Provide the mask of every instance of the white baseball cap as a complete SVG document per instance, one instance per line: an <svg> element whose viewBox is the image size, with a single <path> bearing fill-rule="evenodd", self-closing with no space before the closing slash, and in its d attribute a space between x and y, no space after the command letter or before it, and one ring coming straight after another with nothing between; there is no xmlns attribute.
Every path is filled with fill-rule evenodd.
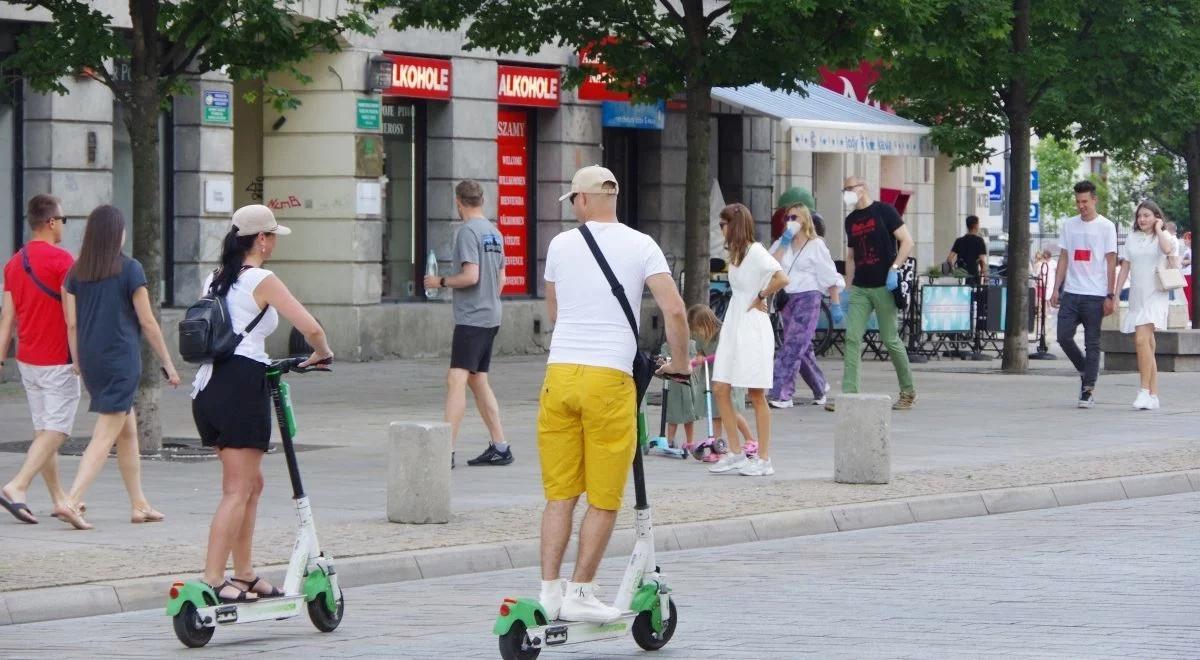
<svg viewBox="0 0 1200 660"><path fill-rule="evenodd" d="M598 194L607 194L616 195L618 191L618 183L616 178L610 170L599 165L591 165L578 170L573 177L570 191L559 198L560 202L564 201L572 195L577 193ZM603 187L610 182L613 187L609 189Z"/></svg>
<svg viewBox="0 0 1200 660"><path fill-rule="evenodd" d="M287 227L279 224L270 208L260 204L242 206L234 212L232 219L232 225L238 229L237 236L250 236L262 233L271 233L279 235L288 235L292 231Z"/></svg>

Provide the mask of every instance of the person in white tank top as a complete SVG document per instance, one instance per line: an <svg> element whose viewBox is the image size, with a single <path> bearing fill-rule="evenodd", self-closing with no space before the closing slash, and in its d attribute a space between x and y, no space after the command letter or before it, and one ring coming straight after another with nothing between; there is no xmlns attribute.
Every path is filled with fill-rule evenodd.
<svg viewBox="0 0 1200 660"><path fill-rule="evenodd" d="M270 359L265 347L266 338L277 328L280 315L292 323L315 349L304 366L334 358L323 329L276 275L263 267L272 254L279 236L291 233L289 228L279 225L270 209L260 204L239 208L233 215L231 228L224 238L220 268L206 280L204 290L226 298L233 329L240 334L262 314L254 328L244 337L230 359L215 365L205 365L197 376L193 391L193 415L203 444L216 447L222 464L222 496L211 523L203 578L223 602L248 601L283 595L278 588L257 576L250 560L258 500L264 484L260 466L271 436L271 412L265 374ZM225 568L232 552L235 572L226 580Z"/></svg>

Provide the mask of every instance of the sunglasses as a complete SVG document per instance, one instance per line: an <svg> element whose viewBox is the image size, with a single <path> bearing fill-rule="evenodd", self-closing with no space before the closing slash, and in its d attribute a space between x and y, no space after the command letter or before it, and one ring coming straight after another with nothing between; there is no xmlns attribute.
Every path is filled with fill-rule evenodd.
<svg viewBox="0 0 1200 660"><path fill-rule="evenodd" d="M53 220L57 220L63 224L65 225L67 221L67 216L51 216L50 219Z"/></svg>
<svg viewBox="0 0 1200 660"><path fill-rule="evenodd" d="M859 183L861 184L857 184L850 186L842 188L844 192L851 191L864 185L864 184Z"/></svg>
<svg viewBox="0 0 1200 660"><path fill-rule="evenodd" d="M790 221L795 222L800 220L800 216L796 214L790 214L786 216L786 220Z"/></svg>
<svg viewBox="0 0 1200 660"><path fill-rule="evenodd" d="M719 228L724 229L730 224L726 221L719 221L718 226L719 224Z"/></svg>
<svg viewBox="0 0 1200 660"><path fill-rule="evenodd" d="M568 201L573 204L575 200L579 193L573 193L569 196Z"/></svg>

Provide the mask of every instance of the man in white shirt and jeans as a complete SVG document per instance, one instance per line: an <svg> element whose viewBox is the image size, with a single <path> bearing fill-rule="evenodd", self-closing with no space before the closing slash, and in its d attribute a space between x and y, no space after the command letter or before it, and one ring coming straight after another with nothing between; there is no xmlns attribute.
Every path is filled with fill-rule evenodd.
<svg viewBox="0 0 1200 660"><path fill-rule="evenodd" d="M578 228L557 235L549 244L545 270L545 293L548 315L554 326L536 426L546 504L541 527L542 586L539 601L550 619L603 623L615 621L622 613L597 599L592 582L611 535L636 448L636 389L631 373L637 344L624 311ZM616 215L617 181L610 170L594 165L578 170L564 199L570 198L578 222L585 223L621 286L635 315L639 315L644 287L648 287L663 314L671 359L659 373L690 374L686 310L661 249L650 237L618 222ZM560 578L561 563L572 531L573 514L580 495L587 493L588 508L579 532L579 550L571 581L565 584Z"/></svg>
<svg viewBox="0 0 1200 660"><path fill-rule="evenodd" d="M1097 197L1095 184L1084 180L1074 186L1076 207L1080 214L1067 220L1061 229L1060 256L1056 272L1054 291L1050 304L1058 309L1057 341L1081 375L1081 385L1078 408L1091 408L1100 364L1100 330L1103 317L1112 314L1116 307L1115 296L1111 293L1115 285L1117 256L1117 239L1115 225L1096 211ZM1084 326L1086 358L1080 351L1074 338L1079 324Z"/></svg>

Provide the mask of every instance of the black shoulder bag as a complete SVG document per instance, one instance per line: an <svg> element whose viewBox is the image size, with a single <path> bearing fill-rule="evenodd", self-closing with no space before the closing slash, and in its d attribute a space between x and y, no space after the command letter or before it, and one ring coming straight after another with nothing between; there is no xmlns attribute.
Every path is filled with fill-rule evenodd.
<svg viewBox="0 0 1200 660"><path fill-rule="evenodd" d="M624 294L624 288L616 277L602 253L588 227L584 223L578 228L611 287L611 291L621 305L629 324L635 340L635 352L632 368L632 374L636 389L636 406L640 406L644 396L654 376L656 368L652 359L649 354L641 350L638 344L639 333L636 318L627 298Z"/></svg>
<svg viewBox="0 0 1200 660"><path fill-rule="evenodd" d="M34 274L26 249L23 246L20 251L23 269L37 287L42 291L55 300L61 302L62 298L61 294L52 289L44 283Z"/></svg>

